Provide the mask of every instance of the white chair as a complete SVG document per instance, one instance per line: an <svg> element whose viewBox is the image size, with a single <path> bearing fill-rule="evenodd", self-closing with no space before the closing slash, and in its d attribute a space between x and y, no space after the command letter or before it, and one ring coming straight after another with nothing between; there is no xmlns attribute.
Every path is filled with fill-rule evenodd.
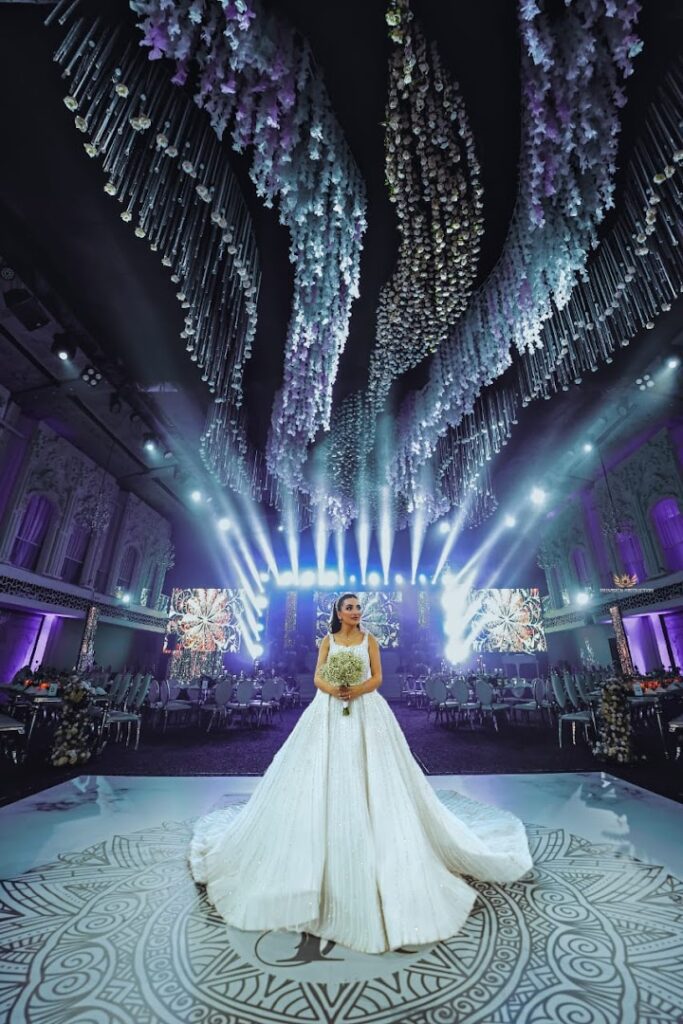
<svg viewBox="0 0 683 1024"><path fill-rule="evenodd" d="M516 718L518 712L526 715L528 721L531 712L539 712L542 723L544 716L544 711L548 713L549 722L552 722L552 714L554 707L554 702L548 699L545 680L538 678L533 681L533 696L531 700L511 703L512 718Z"/></svg>
<svg viewBox="0 0 683 1024"><path fill-rule="evenodd" d="M254 713L253 703L254 699L254 682L250 679L243 679L238 684L234 700L229 701L227 707L233 712L239 711L240 715L240 724L244 724L245 718L246 717L253 721Z"/></svg>
<svg viewBox="0 0 683 1024"><path fill-rule="evenodd" d="M159 697L160 711L163 723L162 732L166 733L169 717L175 715L180 715L189 716L192 712L193 706L188 700L177 700L178 684L164 679L160 684L159 693Z"/></svg>
<svg viewBox="0 0 683 1024"><path fill-rule="evenodd" d="M435 717L435 721L441 721L445 715L447 722L451 715L458 710L458 703L449 697L448 690L445 683L441 680L436 679L432 679L425 688L429 697L429 704L427 710L428 719L433 710Z"/></svg>
<svg viewBox="0 0 683 1024"><path fill-rule="evenodd" d="M592 721L590 712L585 710L566 711L568 695L559 676L555 673L551 673L551 680L555 698L559 708L558 721L558 738L559 746L562 747L563 731L562 732L564 722L572 723L572 743L576 745L576 725L581 724L584 729L584 734L587 742L587 734L588 726Z"/></svg>
<svg viewBox="0 0 683 1024"><path fill-rule="evenodd" d="M231 714L228 705L232 689L232 683L228 680L223 680L214 687L213 703L205 704L199 707L200 721L202 715L208 714L209 718L206 731L208 735L211 730L215 721L222 722L230 718Z"/></svg>
<svg viewBox="0 0 683 1024"><path fill-rule="evenodd" d="M129 697L123 710L110 709L105 714L104 728L109 731L113 723L117 727L116 738L118 742L122 725L127 725L126 746L129 746L132 726L135 725L136 732L135 737L135 749L138 750L141 729L142 715L141 710L148 693L152 679L151 674L140 676L135 685L129 692Z"/></svg>
<svg viewBox="0 0 683 1024"><path fill-rule="evenodd" d="M508 706L504 703L494 701L494 690L489 682L482 680L478 680L475 684L475 691L476 699L479 705L479 714L483 718L490 714L493 721L495 731L499 731L498 720L498 714L507 714Z"/></svg>
<svg viewBox="0 0 683 1024"><path fill-rule="evenodd" d="M0 712L0 749L3 754L7 754L15 764L19 764L25 758L25 746L26 728L24 724L11 716Z"/></svg>
<svg viewBox="0 0 683 1024"><path fill-rule="evenodd" d="M270 678L264 681L261 692L260 697L252 700L251 704L255 711L257 716L257 727L261 722L261 718L264 714L268 722L272 722L272 719L274 710L279 709L279 703L277 697L277 684L274 679Z"/></svg>
<svg viewBox="0 0 683 1024"><path fill-rule="evenodd" d="M452 681L450 688L452 698L457 705L457 709L460 716L468 719L472 730L474 727L474 715L479 712L480 703L476 700L471 700L468 684L464 678L459 677Z"/></svg>

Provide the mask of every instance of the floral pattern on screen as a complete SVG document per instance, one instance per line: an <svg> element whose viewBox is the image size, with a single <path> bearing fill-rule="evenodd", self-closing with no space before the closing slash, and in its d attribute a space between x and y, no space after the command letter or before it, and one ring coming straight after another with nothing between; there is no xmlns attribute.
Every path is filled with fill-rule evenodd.
<svg viewBox="0 0 683 1024"><path fill-rule="evenodd" d="M358 591L358 595L362 608L361 626L375 637L382 648L393 648L399 646L399 608L402 598L401 592ZM327 633L333 605L338 595L334 593L317 592L313 595L316 603L316 641L318 645Z"/></svg>
<svg viewBox="0 0 683 1024"><path fill-rule="evenodd" d="M517 653L533 653L547 650L546 640L544 632L540 594L538 588L515 588L511 589L491 589L473 592L473 599L479 606L472 628L475 639L472 645L474 651Z"/></svg>
<svg viewBox="0 0 683 1024"><path fill-rule="evenodd" d="M241 645L241 623L243 608L242 592L237 589L196 588L192 589L175 589L172 594L164 648L165 653L185 651L206 654L221 652L238 652Z"/></svg>

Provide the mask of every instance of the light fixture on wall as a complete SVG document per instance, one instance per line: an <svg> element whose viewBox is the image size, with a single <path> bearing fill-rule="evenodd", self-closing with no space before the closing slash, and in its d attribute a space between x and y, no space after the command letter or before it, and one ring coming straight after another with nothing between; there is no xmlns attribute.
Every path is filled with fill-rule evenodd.
<svg viewBox="0 0 683 1024"><path fill-rule="evenodd" d="M150 432L144 433L143 442L143 446L146 451L152 453L157 450L158 442L157 436Z"/></svg>
<svg viewBox="0 0 683 1024"><path fill-rule="evenodd" d="M62 332L55 334L51 347L51 352L63 361L72 360L75 356L77 351L77 347L67 332Z"/></svg>
<svg viewBox="0 0 683 1024"><path fill-rule="evenodd" d="M103 374L93 366L86 366L81 372L81 380L93 387L95 387L103 381Z"/></svg>

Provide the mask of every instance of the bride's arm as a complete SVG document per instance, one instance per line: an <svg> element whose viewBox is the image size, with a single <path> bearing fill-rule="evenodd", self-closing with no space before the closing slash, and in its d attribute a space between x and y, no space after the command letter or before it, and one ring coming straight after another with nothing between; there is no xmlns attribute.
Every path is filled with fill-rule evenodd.
<svg viewBox="0 0 683 1024"><path fill-rule="evenodd" d="M351 697L355 698L371 692L379 688L382 682L382 672L380 650L378 643L374 636L368 633L368 649L371 672L371 677L363 683L357 686L351 687Z"/></svg>
<svg viewBox="0 0 683 1024"><path fill-rule="evenodd" d="M333 686L320 676L320 670L327 660L330 644L329 635L326 635L321 642L314 675L314 683L316 687L329 695L336 697L340 696L338 688Z"/></svg>

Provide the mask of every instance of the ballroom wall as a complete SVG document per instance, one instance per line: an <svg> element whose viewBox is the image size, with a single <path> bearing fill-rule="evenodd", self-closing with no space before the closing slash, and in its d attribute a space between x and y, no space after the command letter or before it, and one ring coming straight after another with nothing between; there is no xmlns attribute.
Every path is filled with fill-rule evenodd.
<svg viewBox="0 0 683 1024"><path fill-rule="evenodd" d="M114 477L44 422L24 416L3 387L0 392L0 574L0 681L10 680L19 667L31 661L71 669L77 662L86 614L93 603L99 608L100 620L95 639L95 658L117 669L125 664L155 664L161 650L168 598L162 593L167 572L175 560L170 523L154 509L119 485Z"/></svg>
<svg viewBox="0 0 683 1024"><path fill-rule="evenodd" d="M599 464L592 478L560 506L551 510L544 524L538 560L546 575L547 593L543 603L550 662L565 660L575 665L591 663L611 664L610 638L615 636L610 616L610 606L619 604L634 664L643 673L683 663L683 487L682 476L683 428L678 421L652 424L649 429L624 441L619 451L605 457L605 474Z"/></svg>

